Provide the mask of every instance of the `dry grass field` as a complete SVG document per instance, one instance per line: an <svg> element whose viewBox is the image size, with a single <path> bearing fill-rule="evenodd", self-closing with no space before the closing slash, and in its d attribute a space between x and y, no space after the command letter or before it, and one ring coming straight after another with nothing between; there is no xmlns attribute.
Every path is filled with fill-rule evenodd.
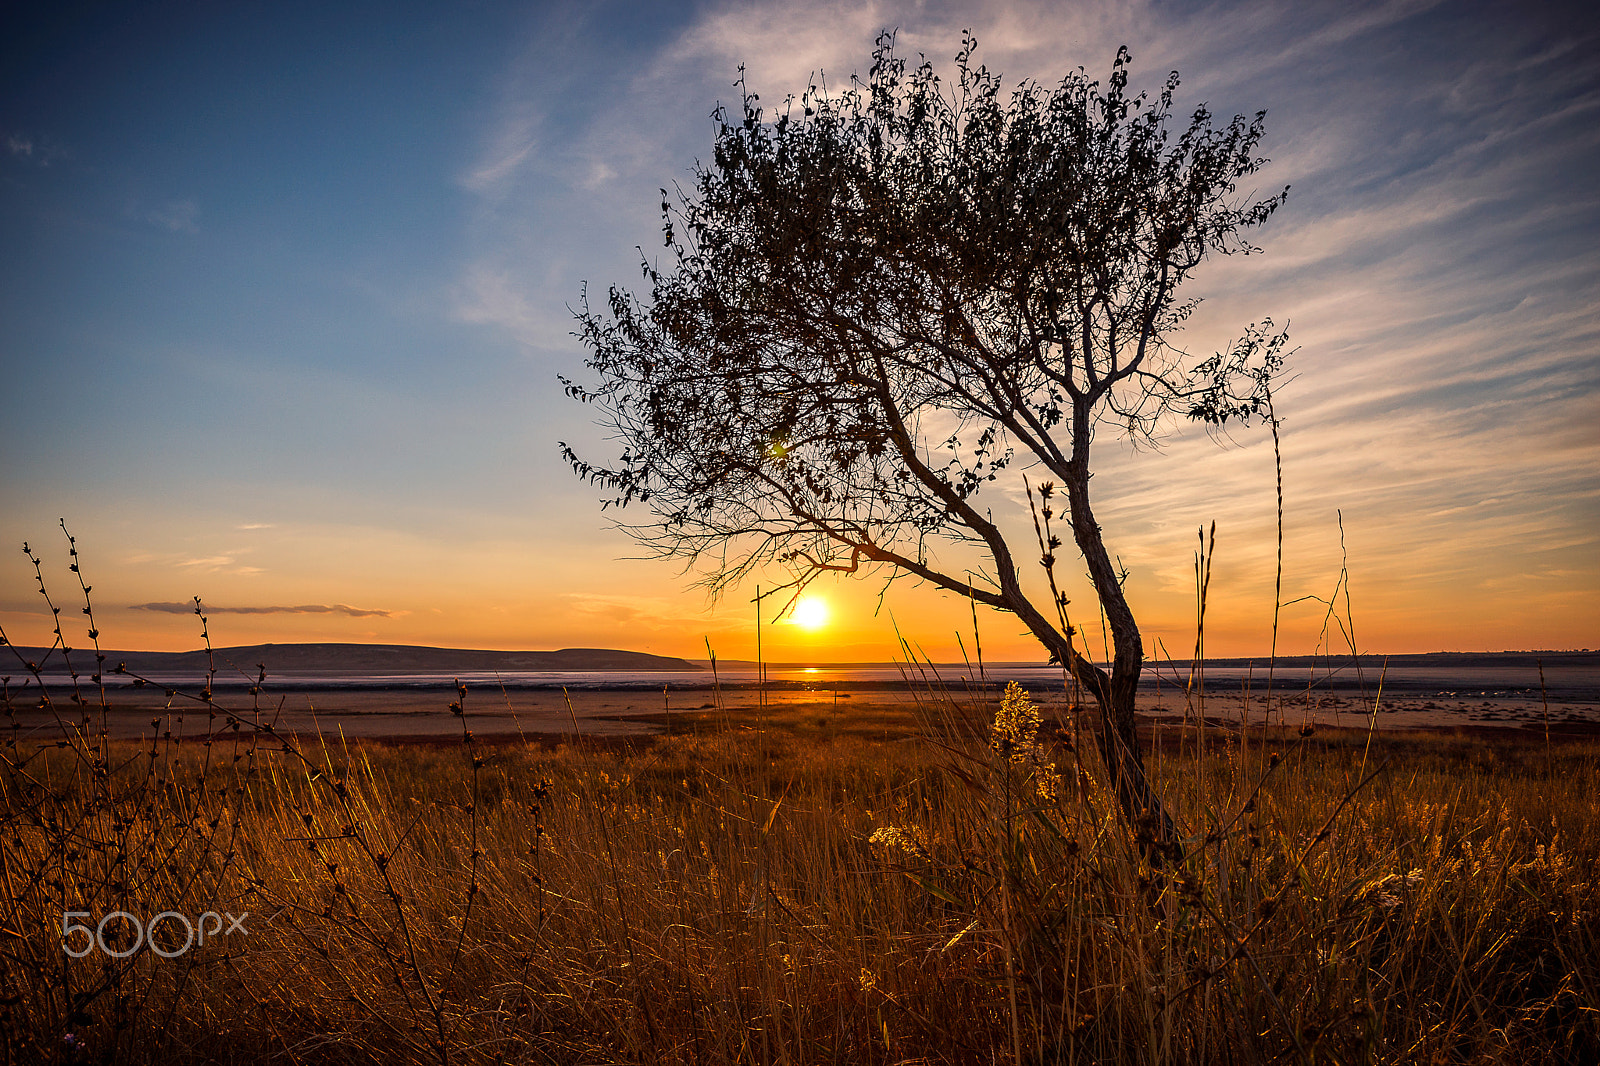
<svg viewBox="0 0 1600 1066"><path fill-rule="evenodd" d="M476 693L466 692L454 741L328 744L266 729L250 711L197 697L211 736L119 742L99 735L91 685L81 707L59 692L60 739L9 742L0 761L0 1029L4 1062L180 1063L801 1063L1586 1062L1600 1054L1599 744L1333 731L1163 730L1150 766L1187 832L1183 853L1155 854L1118 820L1087 734L1077 743L1071 718L1038 721L1019 692L1005 703L931 694L863 730L825 706L677 714L664 736L486 744L471 734ZM40 692L12 686L5 707L10 720Z"/></svg>

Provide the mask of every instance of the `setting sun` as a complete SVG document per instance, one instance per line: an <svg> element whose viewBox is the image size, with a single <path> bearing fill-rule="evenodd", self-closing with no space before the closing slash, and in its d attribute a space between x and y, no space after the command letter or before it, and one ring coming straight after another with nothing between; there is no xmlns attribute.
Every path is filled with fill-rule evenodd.
<svg viewBox="0 0 1600 1066"><path fill-rule="evenodd" d="M817 597L807 596L797 601L792 610L791 619L794 624L807 631L816 630L826 625L829 619L829 610L825 601Z"/></svg>

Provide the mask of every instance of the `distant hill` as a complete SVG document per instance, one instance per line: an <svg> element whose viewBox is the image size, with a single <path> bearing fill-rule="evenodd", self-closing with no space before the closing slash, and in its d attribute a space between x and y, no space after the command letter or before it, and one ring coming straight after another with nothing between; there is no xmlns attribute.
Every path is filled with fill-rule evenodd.
<svg viewBox="0 0 1600 1066"><path fill-rule="evenodd" d="M255 673L260 663L270 676L459 674L540 671L698 671L704 668L686 660L624 650L575 648L552 651L502 651L438 648L421 646L331 643L296 643L216 648L212 654L219 674ZM106 650L107 672L124 662L129 671L141 674L203 674L207 669L207 653L201 650L176 653ZM61 653L35 647L16 647L25 660L40 663L50 674L63 672ZM94 652L80 648L72 652L73 665L81 672L91 672ZM7 654L0 656L0 673L15 674L20 669L14 658Z"/></svg>

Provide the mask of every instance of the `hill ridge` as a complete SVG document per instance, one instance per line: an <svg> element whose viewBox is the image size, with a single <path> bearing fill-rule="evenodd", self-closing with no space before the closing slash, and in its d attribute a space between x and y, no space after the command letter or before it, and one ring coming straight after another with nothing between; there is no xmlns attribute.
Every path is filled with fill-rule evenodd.
<svg viewBox="0 0 1600 1066"><path fill-rule="evenodd" d="M591 648L565 648L552 651L468 649L422 645L339 642L273 643L217 647L209 653L219 669L254 671L260 665L272 674L345 674L349 673L416 674L471 673L493 671L699 671L704 668L680 658L619 649ZM205 671L209 654L203 649L175 652L158 652L103 649L108 672L121 663L135 673ZM61 669L61 653L46 648L17 646L15 650L25 658L55 672ZM79 670L92 666L92 649L72 648Z"/></svg>

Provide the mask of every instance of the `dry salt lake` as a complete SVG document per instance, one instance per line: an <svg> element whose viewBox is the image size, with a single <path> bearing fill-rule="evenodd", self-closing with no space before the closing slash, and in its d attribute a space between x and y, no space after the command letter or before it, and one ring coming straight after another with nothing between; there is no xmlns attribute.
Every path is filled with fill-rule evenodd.
<svg viewBox="0 0 1600 1066"><path fill-rule="evenodd" d="M1009 680L1027 687L1048 715L1068 716L1079 699L1058 668L1032 663L944 664L797 664L711 663L599 650L530 653L462 651L359 645L267 645L214 651L210 706L202 697L208 680L205 653L108 653L103 691L86 676L93 656L74 651L77 688L95 728L125 739L163 735L198 738L265 721L296 734L414 740L459 737L462 725L448 710L458 681L467 687L467 725L482 739L546 739L567 734L649 734L700 721L712 725L758 720L763 711L805 716L827 728L904 733L946 698L971 707L995 699ZM1180 722L1310 724L1394 730L1528 730L1560 736L1600 735L1600 651L1314 657L1145 664L1138 711L1153 727ZM21 738L47 740L82 721L59 652L20 648L7 672L9 727ZM578 664L600 669L526 669ZM268 666L266 684L257 684L262 662ZM109 672L124 661L129 673Z"/></svg>

